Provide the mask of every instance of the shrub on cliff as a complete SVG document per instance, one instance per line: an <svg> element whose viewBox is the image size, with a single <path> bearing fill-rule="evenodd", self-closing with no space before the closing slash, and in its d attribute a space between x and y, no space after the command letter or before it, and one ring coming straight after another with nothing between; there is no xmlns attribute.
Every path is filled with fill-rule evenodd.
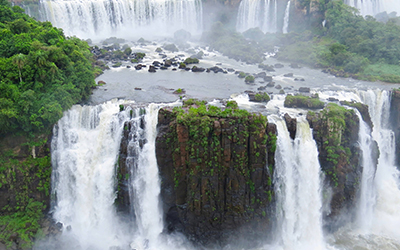
<svg viewBox="0 0 400 250"><path fill-rule="evenodd" d="M294 108L303 108L316 109L320 109L324 107L325 103L319 100L319 98L314 98L306 96L301 95L297 95L295 96L288 94L285 99L284 104L285 107Z"/></svg>

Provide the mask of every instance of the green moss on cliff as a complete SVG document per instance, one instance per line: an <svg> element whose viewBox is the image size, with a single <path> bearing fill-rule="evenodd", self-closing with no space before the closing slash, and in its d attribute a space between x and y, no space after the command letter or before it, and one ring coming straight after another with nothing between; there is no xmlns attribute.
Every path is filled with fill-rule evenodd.
<svg viewBox="0 0 400 250"><path fill-rule="evenodd" d="M169 201L173 200L179 210L180 223L184 224L186 232L195 238L210 241L224 237L223 232L227 230L235 230L244 226L248 226L251 232L264 231L270 226L271 215L270 211L274 197L273 190L273 163L269 162L272 168L266 168L268 158L274 156L267 148L274 147L275 140L267 135L267 117L238 109L236 103L231 102L223 109L213 106L207 106L202 102L189 99L190 107L187 101L183 107L175 107L172 112L160 111L159 120L163 123L162 136L157 139L158 156L162 157L160 170L165 189L169 190L164 198ZM173 161L168 161L171 153ZM255 227L249 222L258 223Z"/></svg>
<svg viewBox="0 0 400 250"><path fill-rule="evenodd" d="M295 96L288 94L285 99L284 104L285 107L294 108L303 108L316 109L320 109L324 107L324 102L320 101L319 98L314 98L306 96L300 95L295 95Z"/></svg>
<svg viewBox="0 0 400 250"><path fill-rule="evenodd" d="M2 200L0 203L0 241L10 247L13 242L17 242L19 247L24 249L30 247L37 234L41 232L39 223L44 211L48 205L49 200L51 169L51 162L47 145L47 140L42 136L38 137L43 139L27 140L22 137L11 137L2 141L0 160L0 188ZM7 141L15 140L19 142L11 146L8 145Z"/></svg>
<svg viewBox="0 0 400 250"><path fill-rule="evenodd" d="M356 201L356 196L359 186L356 184L349 184L348 180L358 180L360 173L359 152L359 147L357 146L359 126L359 120L353 109L349 109L330 102L323 110L317 113L311 112L307 113L307 118L313 131L313 135L317 143L319 154L319 159L322 171L325 173L327 182L333 187L333 195L331 203L331 207L332 213L328 216L332 218L342 212L346 209L352 207Z"/></svg>

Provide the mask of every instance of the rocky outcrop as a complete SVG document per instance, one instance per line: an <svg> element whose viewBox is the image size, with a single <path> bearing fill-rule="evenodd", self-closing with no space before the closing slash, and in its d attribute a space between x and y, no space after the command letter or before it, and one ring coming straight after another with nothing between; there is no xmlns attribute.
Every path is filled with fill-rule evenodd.
<svg viewBox="0 0 400 250"><path fill-rule="evenodd" d="M323 190L324 196L330 196L326 194L332 193L332 197L330 201L330 209L324 216L324 223L328 225L330 230L334 230L341 224L340 215L350 215L352 208L356 205L357 195L361 178L362 169L360 159L361 153L358 145L359 119L353 110L347 109L336 104L330 103L320 113L309 112L307 118L313 131L313 135L318 147L319 155L319 160L322 170L325 174L325 190ZM328 199L323 202L329 202Z"/></svg>
<svg viewBox="0 0 400 250"><path fill-rule="evenodd" d="M312 97L300 95L295 95L295 96L288 94L285 98L284 105L285 107L294 108L299 108L316 109L320 109L324 107L324 102L320 101L319 97L317 96L312 96Z"/></svg>
<svg viewBox="0 0 400 250"><path fill-rule="evenodd" d="M400 166L400 159L399 155L400 149L400 111L399 113L400 107L400 90L393 90L392 93L391 103L390 110L390 119L392 130L394 131L396 140L396 160L397 166Z"/></svg>
<svg viewBox="0 0 400 250"><path fill-rule="evenodd" d="M182 232L197 244L206 245L216 243L223 244L229 240L239 239L247 239L250 244L255 237L266 237L271 234L272 218L272 207L274 196L272 177L274 169L274 156L276 137L276 127L272 124L266 124L264 120L252 115L241 117L222 117L207 115L195 115L181 116L168 109L161 109L159 113L158 126L158 134L156 142L156 153L161 179L161 196L168 230Z"/></svg>
<svg viewBox="0 0 400 250"><path fill-rule="evenodd" d="M284 118L287 128L289 132L290 137L294 140L296 135L297 127L297 122L296 118L294 118L290 117L290 115L286 113L284 116Z"/></svg>

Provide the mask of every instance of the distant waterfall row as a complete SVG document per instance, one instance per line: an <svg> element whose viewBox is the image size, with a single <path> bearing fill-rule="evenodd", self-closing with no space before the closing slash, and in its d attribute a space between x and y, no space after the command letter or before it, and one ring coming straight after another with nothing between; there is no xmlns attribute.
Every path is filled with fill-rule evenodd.
<svg viewBox="0 0 400 250"><path fill-rule="evenodd" d="M159 35L170 34L180 29L184 29L194 33L198 33L202 31L202 5L201 0L93 0L84 1L76 0L41 0L40 5L42 14L41 19L51 21L54 26L64 29L66 35L74 35L85 38L94 38L99 37L104 38L112 36L135 37L139 35Z"/></svg>
<svg viewBox="0 0 400 250"><path fill-rule="evenodd" d="M389 13L394 11L398 14L400 14L400 1L394 0L345 0L345 3L353 7L357 8L360 12L360 14L364 16L369 15L374 16L379 13L385 11Z"/></svg>
<svg viewBox="0 0 400 250"><path fill-rule="evenodd" d="M282 5L282 1L274 0L242 0L239 7L237 19L237 29L240 33L249 29L258 27L264 32L274 33L279 32L287 33L288 29L289 14L290 6L290 0L284 5Z"/></svg>

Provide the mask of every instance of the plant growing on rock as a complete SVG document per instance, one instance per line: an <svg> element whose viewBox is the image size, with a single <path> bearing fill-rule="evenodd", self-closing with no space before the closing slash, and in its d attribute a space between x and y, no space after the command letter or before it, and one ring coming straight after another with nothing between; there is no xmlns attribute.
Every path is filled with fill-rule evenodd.
<svg viewBox="0 0 400 250"><path fill-rule="evenodd" d="M186 58L184 62L184 64L188 65L189 64L195 64L199 63L199 59L195 58L188 57L190 58Z"/></svg>
<svg viewBox="0 0 400 250"><path fill-rule="evenodd" d="M251 75L249 75L245 77L245 82L248 83L254 83L255 79L255 77Z"/></svg>
<svg viewBox="0 0 400 250"><path fill-rule="evenodd" d="M270 97L267 93L263 92L258 92L260 93L256 93L254 98L255 98L256 101L261 102L266 102L270 101Z"/></svg>
<svg viewBox="0 0 400 250"><path fill-rule="evenodd" d="M245 78L248 74L244 72L239 72L238 77L241 78Z"/></svg>
<svg viewBox="0 0 400 250"><path fill-rule="evenodd" d="M294 108L303 108L316 109L320 109L324 107L325 103L319 100L319 98L314 98L306 96L300 95L295 95L295 96L288 94L285 99L284 104L285 107Z"/></svg>

